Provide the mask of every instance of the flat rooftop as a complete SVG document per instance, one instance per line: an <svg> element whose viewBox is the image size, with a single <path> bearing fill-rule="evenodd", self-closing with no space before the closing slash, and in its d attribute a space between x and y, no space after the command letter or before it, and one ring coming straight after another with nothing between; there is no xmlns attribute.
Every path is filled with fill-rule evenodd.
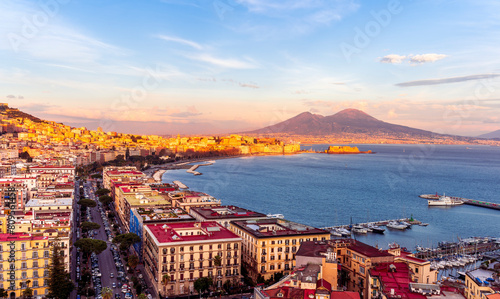
<svg viewBox="0 0 500 299"><path fill-rule="evenodd" d="M182 209L178 208L164 208L144 207L139 208L135 208L133 209L138 215L142 217L143 222L163 220L186 219L190 219L194 220L192 216L190 216L187 212Z"/></svg>
<svg viewBox="0 0 500 299"><path fill-rule="evenodd" d="M25 206L28 207L33 207L54 206L72 206L73 199L71 198L60 198L42 199L44 198L37 199L39 198L35 198L28 201Z"/></svg>
<svg viewBox="0 0 500 299"><path fill-rule="evenodd" d="M281 236L289 236L310 235L325 234L329 236L330 234L329 232L321 229L281 219L271 219L264 219L240 221L234 221L233 224L237 227L258 238L274 237Z"/></svg>
<svg viewBox="0 0 500 299"><path fill-rule="evenodd" d="M237 241L242 240L237 235L215 222L194 222L173 223L165 224L148 224L143 227L152 234L158 243L168 245L168 243L180 243L178 242L194 243L202 241L209 241L224 240Z"/></svg>
<svg viewBox="0 0 500 299"><path fill-rule="evenodd" d="M219 220L226 219L231 220L247 218L268 218L265 214L260 213L249 210L235 206L229 206L210 207L206 208L199 207L191 208L192 212L202 216L204 219L211 220Z"/></svg>

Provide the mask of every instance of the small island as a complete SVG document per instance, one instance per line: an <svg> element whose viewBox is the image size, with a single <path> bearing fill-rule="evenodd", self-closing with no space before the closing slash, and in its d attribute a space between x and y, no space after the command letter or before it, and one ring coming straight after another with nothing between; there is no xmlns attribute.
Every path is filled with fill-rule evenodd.
<svg viewBox="0 0 500 299"><path fill-rule="evenodd" d="M371 154L372 152L371 150L365 151L360 151L357 147L345 146L329 146L329 147L325 152L325 153L330 154Z"/></svg>

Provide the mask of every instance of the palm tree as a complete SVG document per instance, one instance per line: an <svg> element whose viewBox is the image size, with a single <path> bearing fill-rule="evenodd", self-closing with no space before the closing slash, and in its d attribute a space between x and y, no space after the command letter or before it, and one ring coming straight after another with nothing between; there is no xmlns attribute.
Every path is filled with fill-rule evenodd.
<svg viewBox="0 0 500 299"><path fill-rule="evenodd" d="M221 266L222 262L222 257L218 255L217 254L214 258L214 262L215 266Z"/></svg>
<svg viewBox="0 0 500 299"><path fill-rule="evenodd" d="M8 293L4 288L0 288L0 298L3 298L8 297Z"/></svg>
<svg viewBox="0 0 500 299"><path fill-rule="evenodd" d="M113 295L113 290L111 288L107 287L103 287L101 293L103 299L112 299Z"/></svg>
<svg viewBox="0 0 500 299"><path fill-rule="evenodd" d="M167 284L168 284L171 278L169 274L164 274L162 278L161 283L164 285L164 289L165 288Z"/></svg>

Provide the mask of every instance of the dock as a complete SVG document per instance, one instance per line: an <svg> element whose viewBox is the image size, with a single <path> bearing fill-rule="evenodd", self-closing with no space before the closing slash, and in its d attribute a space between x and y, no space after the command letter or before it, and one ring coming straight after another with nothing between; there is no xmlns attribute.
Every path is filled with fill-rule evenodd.
<svg viewBox="0 0 500 299"><path fill-rule="evenodd" d="M351 224L353 225L359 225L365 227L369 225L385 226L390 222L394 221L399 222L403 221L408 223L412 225L418 225L422 224L422 222L415 219L409 218L402 218L400 219L393 219L385 220L370 222L363 223L359 223ZM332 226L320 228L322 229L330 231L336 229L342 228L347 229L351 226L352 225L346 225Z"/></svg>
<svg viewBox="0 0 500 299"><path fill-rule="evenodd" d="M174 181L172 182L180 188L183 189L188 189L188 187L186 185L179 181Z"/></svg>
<svg viewBox="0 0 500 299"><path fill-rule="evenodd" d="M464 204L469 205L477 206L491 209L500 210L500 204L483 201L458 197L448 196L452 199L460 200L464 202ZM418 197L420 197L426 199L436 200L439 199L440 195L434 194L423 194Z"/></svg>

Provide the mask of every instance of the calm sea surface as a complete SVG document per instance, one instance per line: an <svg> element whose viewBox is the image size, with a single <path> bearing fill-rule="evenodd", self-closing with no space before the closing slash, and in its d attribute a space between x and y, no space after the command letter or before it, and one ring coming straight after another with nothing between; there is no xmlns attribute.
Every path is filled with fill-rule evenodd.
<svg viewBox="0 0 500 299"><path fill-rule="evenodd" d="M377 154L365 155L332 155L312 153L286 156L266 156L217 160L215 164L198 168L203 175L195 176L183 170L167 171L162 178L165 183L178 179L193 190L205 192L222 200L223 205L234 205L264 213L283 213L286 219L318 227L346 224L352 223L409 217L428 223L427 227L414 226L406 231L387 231L384 235L371 234L355 237L369 244L386 248L391 241L413 250L417 244L425 247L436 246L438 241L457 241L457 237L484 236L500 237L500 211L465 205L447 208L439 207L428 207L426 200L417 197L421 194L436 193L500 203L500 148L484 146L408 145L359 145L360 150L372 150ZM328 145L313 145L314 150L325 150ZM307 149L312 147L302 146Z"/></svg>

